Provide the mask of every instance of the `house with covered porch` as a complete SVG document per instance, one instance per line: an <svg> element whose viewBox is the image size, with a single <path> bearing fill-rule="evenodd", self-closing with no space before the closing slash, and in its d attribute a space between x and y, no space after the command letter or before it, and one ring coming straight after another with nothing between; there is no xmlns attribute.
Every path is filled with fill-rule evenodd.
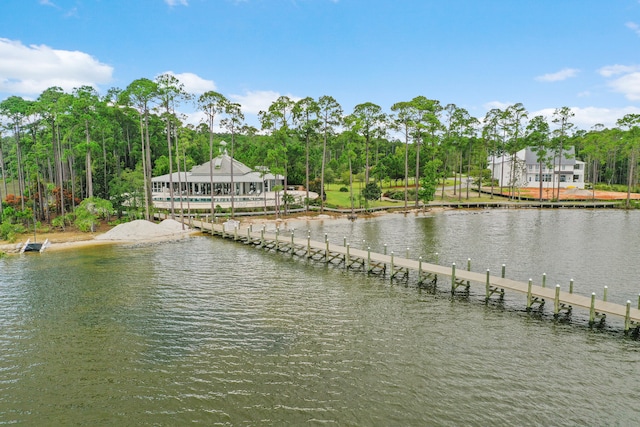
<svg viewBox="0 0 640 427"><path fill-rule="evenodd" d="M163 175L152 178L152 198L154 206L158 208L169 208L173 197L173 203L189 203L192 209L210 209L212 197L215 205L224 208L231 206L232 196L235 207L250 207L273 206L276 200L274 189L284 184L284 176L271 174L266 167L252 169L228 155L226 151L209 162L195 166L189 171Z"/></svg>

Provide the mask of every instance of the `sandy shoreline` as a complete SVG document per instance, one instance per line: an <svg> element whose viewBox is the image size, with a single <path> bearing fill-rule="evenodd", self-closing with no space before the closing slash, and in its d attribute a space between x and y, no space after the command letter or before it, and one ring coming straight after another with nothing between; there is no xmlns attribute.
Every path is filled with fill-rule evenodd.
<svg viewBox="0 0 640 427"><path fill-rule="evenodd" d="M132 244L151 243L181 239L200 232L197 230L185 228L179 222L172 220L166 220L159 224L141 220L134 221L107 228L104 232L96 233L68 232L68 231L44 233L37 238L38 243L49 242L44 252L79 248L89 246L99 246L119 244ZM0 253L8 254L19 254L21 248L29 237L33 241L32 236L24 237L15 243L6 243L0 244Z"/></svg>
<svg viewBox="0 0 640 427"><path fill-rule="evenodd" d="M174 233L156 234L148 228L148 225L142 224L138 220L111 228L99 233L63 232L50 232L38 236L38 242L43 242L48 238L49 244L44 252L66 250L90 246L94 246L151 243L176 240L190 237L202 233L197 229L190 229L186 230L178 229L178 223L181 228L180 222L169 220ZM335 220L348 220L348 214L322 214L308 215L292 216L283 219L279 218L249 217L238 218L241 224L285 224L289 222ZM20 249L28 237L24 235L22 240L12 243L0 242L0 252L8 255L19 254ZM115 228L127 226L131 228L135 222L139 227L144 226L143 231L121 234L109 238L108 233L114 234ZM365 215L360 214L357 218L372 218L392 214L384 210ZM422 212L422 208L418 210L413 209L407 212L413 213ZM443 210L438 208L428 210L430 211Z"/></svg>

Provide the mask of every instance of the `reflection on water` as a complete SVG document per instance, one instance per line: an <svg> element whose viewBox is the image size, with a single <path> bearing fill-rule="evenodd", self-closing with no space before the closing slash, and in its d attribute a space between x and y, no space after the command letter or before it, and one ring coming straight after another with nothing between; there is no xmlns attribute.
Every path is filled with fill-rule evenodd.
<svg viewBox="0 0 640 427"><path fill-rule="evenodd" d="M342 425L627 425L640 418L635 399L640 362L639 342L625 338L615 328L589 331L582 322L564 323L524 313L522 300L508 301L504 307L480 304L480 296L450 298L446 292L434 293L372 277L208 237L199 237L186 241L135 247L104 247L0 259L0 423L19 422L32 425L178 425L197 422L207 425L282 425L331 423ZM431 259L437 252L442 264L473 262L474 270L497 270L506 262L508 277L521 279L547 272L550 282L575 279L577 291L588 293L608 283L610 299L626 300L636 294L638 236L633 231L640 218L636 212L531 211L454 212L423 216L392 215L377 220L290 222L286 226L340 243L343 239L378 250L386 243L390 250Z"/></svg>

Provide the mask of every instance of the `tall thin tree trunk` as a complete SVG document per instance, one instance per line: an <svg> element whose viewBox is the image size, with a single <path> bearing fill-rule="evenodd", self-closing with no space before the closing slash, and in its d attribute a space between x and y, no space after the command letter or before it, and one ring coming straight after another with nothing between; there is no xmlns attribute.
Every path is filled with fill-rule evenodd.
<svg viewBox="0 0 640 427"><path fill-rule="evenodd" d="M146 211L147 220L151 220L153 208L152 190L152 186L151 177L152 177L151 156L150 139L149 132L148 109L145 112L145 148L146 163L145 161L146 171L145 191L147 202L147 213Z"/></svg>
<svg viewBox="0 0 640 427"><path fill-rule="evenodd" d="M147 173L146 160L146 153L145 130L143 124L143 118L141 114L140 119L140 125L141 147L141 156L143 172L144 188L143 190L144 194L145 220L150 220L149 209L149 202L150 202L147 191L146 191L148 179Z"/></svg>
<svg viewBox="0 0 640 427"><path fill-rule="evenodd" d="M539 200L542 201L543 199L543 163L542 159L540 159L539 164Z"/></svg>
<svg viewBox="0 0 640 427"><path fill-rule="evenodd" d="M404 209L407 210L408 208L408 157L409 137L409 133L408 124L405 127L405 167L404 182L405 186L404 191Z"/></svg>
<svg viewBox="0 0 640 427"><path fill-rule="evenodd" d="M324 211L324 206L325 202L324 197L325 173L325 169L327 150L327 133L325 129L323 140L323 150L321 166L321 176L320 191L321 209L321 213L325 212Z"/></svg>
<svg viewBox="0 0 640 427"><path fill-rule="evenodd" d="M419 206L419 187L420 165L420 147L421 143L420 139L420 135L419 135L414 139L415 143L414 145L416 150L416 163L415 186L415 207L418 208Z"/></svg>
<svg viewBox="0 0 640 427"><path fill-rule="evenodd" d="M310 153L309 155L310 147L309 136L307 130L306 138L306 142L305 165L306 183L305 187L306 191L305 207L305 211L308 212L309 210L309 192L310 170L309 163Z"/></svg>
<svg viewBox="0 0 640 427"><path fill-rule="evenodd" d="M104 135L104 131L102 131L102 140L103 162L103 185L104 185L103 189L103 193L105 198L108 198L109 194L108 184L107 169L107 158L106 143ZM119 160L117 160L116 163L119 163Z"/></svg>
<svg viewBox="0 0 640 427"><path fill-rule="evenodd" d="M630 198L631 190L634 180L634 173L636 161L636 149L634 148L631 152L629 159L628 183L626 202L626 207L629 208L630 206Z"/></svg>
<svg viewBox="0 0 640 427"><path fill-rule="evenodd" d="M234 160L235 132L232 131L231 140L230 173L231 176L230 181L231 189L230 187L231 195L231 217L233 220L235 213L235 189L233 164Z"/></svg>
<svg viewBox="0 0 640 427"><path fill-rule="evenodd" d="M86 151L86 194L88 198L94 197L93 196L92 169L92 164L90 144L89 128L87 120L85 122L85 126L86 142L87 146Z"/></svg>
<svg viewBox="0 0 640 427"><path fill-rule="evenodd" d="M182 185L181 170L179 156L179 150L178 139L177 134L174 133L173 136L175 140L175 152L177 168L178 178L178 191L180 199L180 210L181 222L183 222L184 206L183 208L184 191ZM175 129L172 130L175 132Z"/></svg>
<svg viewBox="0 0 640 427"><path fill-rule="evenodd" d="M186 171L186 153L187 152L183 151L183 157L185 176L186 192L187 202L187 206L189 222L189 226L191 227L191 217L190 202L190 198L191 192ZM182 229L184 230L185 229L184 220L182 223Z"/></svg>
<svg viewBox="0 0 640 427"><path fill-rule="evenodd" d="M22 156L21 148L20 143L20 133L18 124L16 124L14 135L15 135L16 147L16 155L18 178L18 184L19 194L21 202L21 206L23 211L25 210L25 204L24 199L25 187Z"/></svg>
<svg viewBox="0 0 640 427"><path fill-rule="evenodd" d="M209 163L210 185L210 191L211 213L211 219L213 224L213 220L215 212L214 191L213 168L213 120L214 119L210 118L209 123Z"/></svg>
<svg viewBox="0 0 640 427"><path fill-rule="evenodd" d="M175 208L174 199L173 176L173 160L172 155L171 132L171 126L169 114L167 110L167 129L166 127L167 137L168 156L169 162L169 172L170 194L170 204L171 218L175 220Z"/></svg>

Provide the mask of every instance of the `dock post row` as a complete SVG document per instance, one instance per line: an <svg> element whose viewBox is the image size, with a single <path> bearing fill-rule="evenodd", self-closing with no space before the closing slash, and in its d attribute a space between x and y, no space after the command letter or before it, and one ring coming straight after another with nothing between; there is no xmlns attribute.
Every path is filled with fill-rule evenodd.
<svg viewBox="0 0 640 427"><path fill-rule="evenodd" d="M277 227L275 232L268 232L264 226L259 232L255 232L252 225L246 226L246 230L240 230L239 224L235 223L232 230L226 229L224 224L193 220L192 227L206 233L261 248L285 253L330 264L341 265L348 270L354 270L375 275L387 276L387 265L390 280L409 280L411 271L416 275L418 285L424 284L426 279L431 279L430 284L434 286L439 276L451 277L451 293L454 294L461 286L467 293L472 285L484 286L486 303L496 294L501 301L507 290L526 295L526 311L532 311L536 305L538 310L542 310L546 301L553 301L553 314L556 319L563 313L569 315L577 308L587 310L589 314L589 325L592 326L598 322L603 323L608 315L624 320L624 331L626 335L633 329L640 331L640 293L638 297L637 307L633 308L629 299L624 305L607 301L607 289L605 285L602 300L597 300L595 292L588 297L574 293L574 280L570 279L568 291L562 291L559 283L553 288L546 287L546 274L542 274L541 285L534 285L532 279L525 283L506 278L506 265L502 265L500 277L490 275L488 268L484 274L471 271L471 260L467 259L467 269L456 270L455 262L450 268L436 264L426 263L420 256L417 261L408 258L409 251L407 247L407 258L397 257L392 250L388 256L386 244L383 253L373 252L370 247L355 250L344 237L342 245L330 244L327 233L323 242L311 240L310 231L304 239L296 238L293 230L289 241L280 239L280 231Z"/></svg>

